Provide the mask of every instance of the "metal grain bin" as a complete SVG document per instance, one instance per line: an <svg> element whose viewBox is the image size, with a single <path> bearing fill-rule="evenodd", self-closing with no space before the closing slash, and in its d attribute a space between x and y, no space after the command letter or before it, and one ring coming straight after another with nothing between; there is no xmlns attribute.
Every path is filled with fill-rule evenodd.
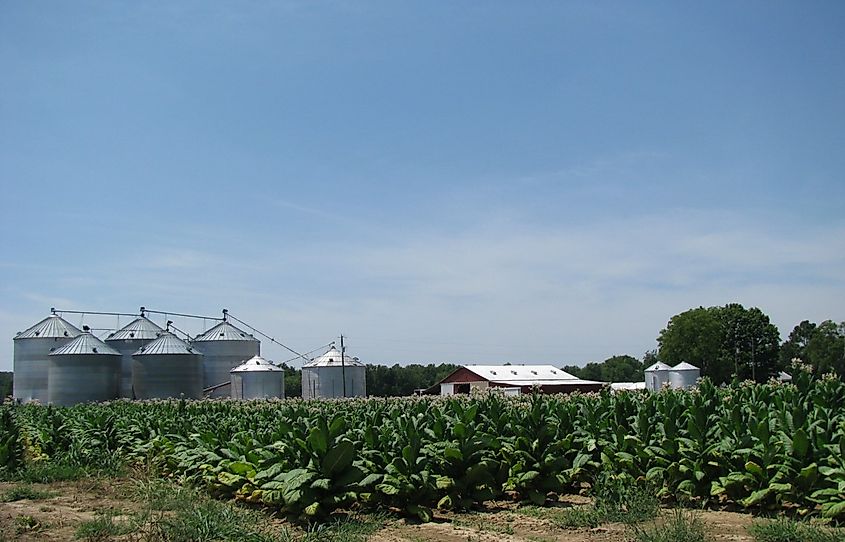
<svg viewBox="0 0 845 542"><path fill-rule="evenodd" d="M231 377L231 392L232 398L237 399L284 398L284 370L265 359L259 356L255 356L230 371Z"/></svg>
<svg viewBox="0 0 845 542"><path fill-rule="evenodd" d="M15 399L23 402L38 401L44 403L48 402L48 385L49 355L51 351L66 344L81 333L80 330L56 314L53 314L26 330L17 334L14 338L14 355L13 359L14 369L13 395Z"/></svg>
<svg viewBox="0 0 845 542"><path fill-rule="evenodd" d="M666 364L661 362L658 362L645 369L645 382L647 390L658 391L663 387L663 385L669 382L669 372L672 368Z"/></svg>
<svg viewBox="0 0 845 542"><path fill-rule="evenodd" d="M203 354L203 389L230 382L230 371L247 360L260 354L260 342L256 338L234 326L227 321L223 321L197 337L192 342L193 346ZM227 397L231 394L227 385L210 392L209 397Z"/></svg>
<svg viewBox="0 0 845 542"><path fill-rule="evenodd" d="M104 342L121 353L121 375L119 397L133 398L132 372L133 362L132 355L143 346L153 341L163 332L162 328L142 315L119 330L109 335Z"/></svg>
<svg viewBox="0 0 845 542"><path fill-rule="evenodd" d="M191 346L166 330L158 338L144 346L133 354L133 386L136 399L173 398L184 397L194 399L202 399L202 354Z"/></svg>
<svg viewBox="0 0 845 542"><path fill-rule="evenodd" d="M669 376L671 387L675 389L684 389L694 387L700 377L700 369L691 364L683 362L670 369Z"/></svg>
<svg viewBox="0 0 845 542"><path fill-rule="evenodd" d="M87 330L65 345L54 350L49 356L48 383L48 403L63 406L69 406L81 403L113 400L118 398L121 366L121 354L93 335Z"/></svg>
<svg viewBox="0 0 845 542"><path fill-rule="evenodd" d="M345 355L341 361L341 352L333 346L328 352L304 365L302 371L302 397L306 399L313 398L354 397L366 397L366 368L358 359Z"/></svg>

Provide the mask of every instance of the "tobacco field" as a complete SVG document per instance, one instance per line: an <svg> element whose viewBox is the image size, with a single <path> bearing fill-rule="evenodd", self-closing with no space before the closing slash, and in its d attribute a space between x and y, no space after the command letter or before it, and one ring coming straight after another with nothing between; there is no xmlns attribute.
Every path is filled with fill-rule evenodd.
<svg viewBox="0 0 845 542"><path fill-rule="evenodd" d="M457 397L326 400L116 402L59 408L34 405L0 406L0 471L7 475L39 463L56 462L100 469L139 465L165 477L202 488L217 497L265 505L300 520L319 521L342 509L390 509L428 521L434 509L463 510L491 500L524 500L540 506L562 494L584 492L600 478L651 488L665 501L740 508L753 511L776 510L843 521L845 509L845 383L835 378L799 373L792 384L739 384L717 389L705 379L696 390L508 397L490 394Z"/></svg>

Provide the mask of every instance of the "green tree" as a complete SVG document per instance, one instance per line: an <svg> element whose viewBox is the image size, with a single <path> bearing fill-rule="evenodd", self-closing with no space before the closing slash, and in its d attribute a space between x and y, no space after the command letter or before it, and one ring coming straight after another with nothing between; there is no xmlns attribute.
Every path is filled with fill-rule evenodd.
<svg viewBox="0 0 845 542"><path fill-rule="evenodd" d="M781 346L780 355L779 354L781 368L787 371L790 366L792 359L798 358L808 362L807 351L808 347L817 327L815 323L804 320L794 327L788 338Z"/></svg>
<svg viewBox="0 0 845 542"><path fill-rule="evenodd" d="M301 388L301 370L287 365L286 363L282 363L280 366L284 371L284 379L285 397L302 397Z"/></svg>
<svg viewBox="0 0 845 542"><path fill-rule="evenodd" d="M721 358L722 330L717 307L706 308L700 307L676 315L671 318L666 328L661 331L658 339L660 360L670 365L675 365L681 362L691 363L701 369L702 376L709 376L716 384L729 380L734 364L725 366Z"/></svg>
<svg viewBox="0 0 845 542"><path fill-rule="evenodd" d="M815 371L821 374L833 372L845 378L845 323L838 325L830 320L826 320L816 327L805 350L805 358L801 358L813 367Z"/></svg>
<svg viewBox="0 0 845 542"><path fill-rule="evenodd" d="M592 362L582 368L575 366L567 366L562 369L579 378L607 382L623 382L642 381L644 378L644 367L642 362L630 355L617 355L611 357L600 363Z"/></svg>
<svg viewBox="0 0 845 542"><path fill-rule="evenodd" d="M661 331L658 339L660 359L671 366L684 361L700 367L702 376L708 376L717 384L727 382L734 376L743 379L753 378L759 381L764 381L778 372L779 332L766 315L758 308L745 309L742 305L734 303L720 307L698 308L689 310L672 317L666 328Z"/></svg>
<svg viewBox="0 0 845 542"><path fill-rule="evenodd" d="M745 309L742 305L734 303L717 309L722 329L721 365L729 365L732 359L734 363L734 371L740 379L752 379L762 383L778 373L778 359L780 339L779 332L766 315L758 308Z"/></svg>
<svg viewBox="0 0 845 542"><path fill-rule="evenodd" d="M12 395L13 391L13 372L0 372L0 403L7 397Z"/></svg>

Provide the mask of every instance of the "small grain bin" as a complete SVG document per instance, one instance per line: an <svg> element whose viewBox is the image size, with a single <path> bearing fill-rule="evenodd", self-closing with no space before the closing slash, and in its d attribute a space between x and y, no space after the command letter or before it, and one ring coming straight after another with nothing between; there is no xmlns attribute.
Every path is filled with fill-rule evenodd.
<svg viewBox="0 0 845 542"><path fill-rule="evenodd" d="M26 330L17 334L13 340L14 344L13 367L14 374L13 383L13 397L22 402L38 401L44 403L48 402L48 385L49 357L50 352L68 343L82 332L78 329L55 313Z"/></svg>
<svg viewBox="0 0 845 542"><path fill-rule="evenodd" d="M121 372L121 354L93 335L86 327L83 333L68 343L49 354L48 385L48 403L63 406L69 406L81 403L113 400L118 398Z"/></svg>
<svg viewBox="0 0 845 542"><path fill-rule="evenodd" d="M341 359L341 352L333 346L330 350L321 356L304 365L302 371L302 395L303 399L316 398L353 397L366 397L366 367L356 358L345 355Z"/></svg>
<svg viewBox="0 0 845 542"><path fill-rule="evenodd" d="M183 397L193 399L201 399L203 387L202 354L167 330L156 339L143 347L133 354L133 384L136 399L173 398Z"/></svg>
<svg viewBox="0 0 845 542"><path fill-rule="evenodd" d="M671 368L669 374L670 384L673 389L686 389L695 386L700 376L700 369L686 362L682 362Z"/></svg>
<svg viewBox="0 0 845 542"><path fill-rule="evenodd" d="M661 362L657 362L644 370L646 390L657 391L663 387L663 385L669 382L669 372L672 368L668 365Z"/></svg>
<svg viewBox="0 0 845 542"><path fill-rule="evenodd" d="M192 342L193 346L203 354L203 389L207 389L230 381L230 371L248 359L260 355L260 341L253 336L241 330L224 320L196 338ZM209 397L226 397L230 395L228 387L224 386L210 392Z"/></svg>
<svg viewBox="0 0 845 542"><path fill-rule="evenodd" d="M231 377L231 398L238 399L284 398L284 370L260 356L255 356L230 371Z"/></svg>
<svg viewBox="0 0 845 542"><path fill-rule="evenodd" d="M162 328L148 319L143 314L119 330L107 336L105 343L121 353L121 379L119 397L133 398L132 379L132 370L133 364L132 355L143 346L153 341L163 332Z"/></svg>

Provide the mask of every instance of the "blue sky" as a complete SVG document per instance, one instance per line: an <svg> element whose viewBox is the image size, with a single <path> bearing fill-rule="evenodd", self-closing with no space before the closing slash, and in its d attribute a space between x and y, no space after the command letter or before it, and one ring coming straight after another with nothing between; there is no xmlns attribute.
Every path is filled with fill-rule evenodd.
<svg viewBox="0 0 845 542"><path fill-rule="evenodd" d="M50 308L131 312L140 307L215 315L223 307L299 350L310 350L345 332L352 353L367 362L500 362L585 363L617 354L643 355L672 315L692 307L738 302L763 309L785 336L801 319L845 321L845 99L845 6L840 2L71 2L4 2L0 8L0 337L0 371L12 368L12 336L46 315ZM281 361L285 352L265 344L264 354Z"/></svg>

